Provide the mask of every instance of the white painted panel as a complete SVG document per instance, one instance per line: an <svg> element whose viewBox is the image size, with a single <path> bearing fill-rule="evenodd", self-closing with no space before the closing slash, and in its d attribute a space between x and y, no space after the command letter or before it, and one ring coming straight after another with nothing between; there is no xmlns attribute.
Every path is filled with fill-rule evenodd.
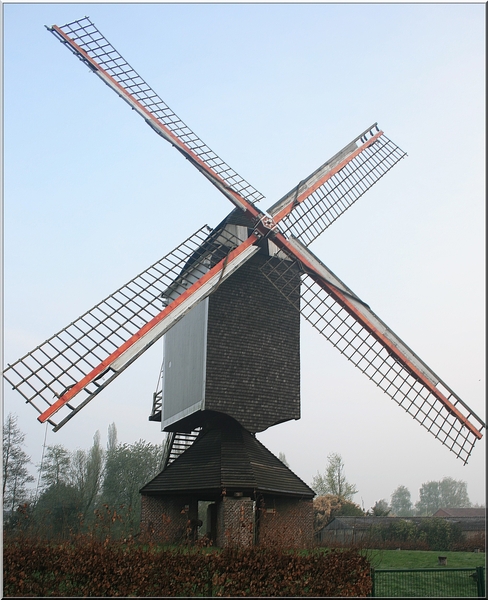
<svg viewBox="0 0 488 600"><path fill-rule="evenodd" d="M203 408L205 396L206 350L207 339L208 297L195 306L175 325L164 336L163 406L162 413L162 429L167 426Z"/></svg>

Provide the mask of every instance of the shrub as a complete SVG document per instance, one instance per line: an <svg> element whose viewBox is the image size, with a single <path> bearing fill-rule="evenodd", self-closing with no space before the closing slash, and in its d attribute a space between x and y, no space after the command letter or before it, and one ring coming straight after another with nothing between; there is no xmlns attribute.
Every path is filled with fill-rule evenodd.
<svg viewBox="0 0 488 600"><path fill-rule="evenodd" d="M369 561L356 549L299 552L262 548L231 548L220 551L192 547L164 549L155 545L136 544L133 539L125 543L99 539L89 536L79 536L70 541L59 544L25 538L4 540L4 596L160 596L365 596L369 594L371 586Z"/></svg>
<svg viewBox="0 0 488 600"><path fill-rule="evenodd" d="M346 547L359 543L363 548L390 549L447 551L460 550L470 551L484 548L484 534L480 534L475 537L464 538L460 524L440 518L428 518L418 522L400 519L392 519L380 524L374 524L370 528L361 531L361 536L356 536L355 540L344 538L340 545ZM329 537L323 536L321 545L330 546L339 544L332 532Z"/></svg>
<svg viewBox="0 0 488 600"><path fill-rule="evenodd" d="M414 542L418 537L418 529L415 523L405 520L395 520L388 524L379 528L379 537L384 541L394 541L395 543L402 542Z"/></svg>
<svg viewBox="0 0 488 600"><path fill-rule="evenodd" d="M462 537L451 543L451 550L456 551L462 551L471 552L475 551L484 552L486 547L485 534L484 532L481 532L469 537L460 536Z"/></svg>
<svg viewBox="0 0 488 600"><path fill-rule="evenodd" d="M453 545L461 540L462 534L459 525L440 518L433 518L423 521L418 528L419 531L418 536L418 540L425 540L431 550L439 550L443 551L450 550Z"/></svg>

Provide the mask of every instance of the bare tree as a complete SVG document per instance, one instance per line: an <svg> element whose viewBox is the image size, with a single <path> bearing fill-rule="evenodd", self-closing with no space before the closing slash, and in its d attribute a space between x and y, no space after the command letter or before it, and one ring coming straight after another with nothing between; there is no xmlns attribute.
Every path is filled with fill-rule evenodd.
<svg viewBox="0 0 488 600"><path fill-rule="evenodd" d="M331 494L350 501L357 492L355 485L349 483L345 477L344 468L344 464L341 455L337 453L330 453L327 458L328 462L324 476L319 473L313 478L311 486L314 491L320 496Z"/></svg>
<svg viewBox="0 0 488 600"><path fill-rule="evenodd" d="M17 422L17 416L9 413L5 421L3 428L3 502L4 510L12 512L21 504L27 500L29 495L27 484L35 479L28 471L27 466L31 461L30 457L26 454L22 447L24 444L25 434L20 431Z"/></svg>
<svg viewBox="0 0 488 600"><path fill-rule="evenodd" d="M58 444L47 447L41 473L41 479L43 488L45 489L58 486L62 484L66 485L70 483L71 475L71 457L69 451L61 445Z"/></svg>
<svg viewBox="0 0 488 600"><path fill-rule="evenodd" d="M289 468L290 467L285 455L283 452L280 452L278 456L279 460Z"/></svg>

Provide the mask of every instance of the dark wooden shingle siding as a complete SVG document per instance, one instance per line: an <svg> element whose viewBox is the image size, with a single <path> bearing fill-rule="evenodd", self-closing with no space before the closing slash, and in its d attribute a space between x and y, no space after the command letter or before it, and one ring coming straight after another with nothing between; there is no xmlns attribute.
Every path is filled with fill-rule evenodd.
<svg viewBox="0 0 488 600"><path fill-rule="evenodd" d="M250 433L232 419L223 418L218 427L210 427L202 431L193 445L151 481L141 489L141 494L161 494L198 491L204 494L242 492L253 496L256 491L311 499L315 494L309 487Z"/></svg>
<svg viewBox="0 0 488 600"><path fill-rule="evenodd" d="M208 319L207 360L205 403L206 409L225 413L235 418L251 432L262 431L275 424L300 417L300 314L258 269L269 258L263 253L259 253L247 262L210 297Z"/></svg>
<svg viewBox="0 0 488 600"><path fill-rule="evenodd" d="M220 494L221 490L221 458L220 445L218 441L218 432L214 430L206 434L201 433L195 442L173 462L140 490L142 494L154 494L197 491L203 489Z"/></svg>

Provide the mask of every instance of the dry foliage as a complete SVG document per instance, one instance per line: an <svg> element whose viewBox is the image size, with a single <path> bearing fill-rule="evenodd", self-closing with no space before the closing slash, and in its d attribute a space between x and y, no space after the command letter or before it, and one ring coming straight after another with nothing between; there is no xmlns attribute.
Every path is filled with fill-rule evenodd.
<svg viewBox="0 0 488 600"><path fill-rule="evenodd" d="M313 501L314 525L315 533L324 527L338 515L347 516L364 516L364 511L355 503L340 496L329 494L315 497Z"/></svg>
<svg viewBox="0 0 488 600"><path fill-rule="evenodd" d="M484 552L486 547L485 532L480 532L473 536L461 539L452 544L451 550L456 551L466 551L464 552L482 551Z"/></svg>
<svg viewBox="0 0 488 600"><path fill-rule="evenodd" d="M314 531L318 531L324 527L330 522L332 514L338 512L343 504L342 499L335 495L327 494L328 495L319 496L313 499L314 521Z"/></svg>
<svg viewBox="0 0 488 600"><path fill-rule="evenodd" d="M63 597L78 596L258 596L330 596L367 596L371 588L369 561L355 549L299 552L264 548L231 548L220 551L188 547L164 549L155 545L136 543L132 540L124 542L104 541L88 536L57 544L26 538L4 540L4 596L59 596Z"/></svg>

